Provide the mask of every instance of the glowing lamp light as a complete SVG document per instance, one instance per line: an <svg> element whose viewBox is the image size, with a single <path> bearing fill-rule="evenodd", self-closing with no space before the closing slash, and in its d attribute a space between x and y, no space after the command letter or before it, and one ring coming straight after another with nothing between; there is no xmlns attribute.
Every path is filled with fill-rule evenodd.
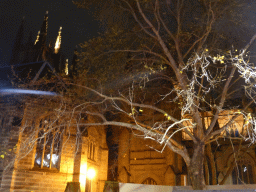
<svg viewBox="0 0 256 192"><path fill-rule="evenodd" d="M80 173L81 173L79 177L80 184L83 186L87 183L85 183L86 181L86 176L87 164L83 164L80 168Z"/></svg>
<svg viewBox="0 0 256 192"><path fill-rule="evenodd" d="M87 164L83 164L80 168L80 172L84 174L86 174L87 166Z"/></svg>
<svg viewBox="0 0 256 192"><path fill-rule="evenodd" d="M93 168L89 168L91 169L88 169L87 174L87 178L91 180L95 177L96 173L94 169Z"/></svg>

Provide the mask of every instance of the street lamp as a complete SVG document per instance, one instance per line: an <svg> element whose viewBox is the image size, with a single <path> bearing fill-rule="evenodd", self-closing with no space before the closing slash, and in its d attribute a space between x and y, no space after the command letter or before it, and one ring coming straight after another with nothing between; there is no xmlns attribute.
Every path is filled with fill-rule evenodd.
<svg viewBox="0 0 256 192"><path fill-rule="evenodd" d="M96 173L94 169L93 168L89 168L91 169L88 169L87 173L87 177L91 180L95 177Z"/></svg>

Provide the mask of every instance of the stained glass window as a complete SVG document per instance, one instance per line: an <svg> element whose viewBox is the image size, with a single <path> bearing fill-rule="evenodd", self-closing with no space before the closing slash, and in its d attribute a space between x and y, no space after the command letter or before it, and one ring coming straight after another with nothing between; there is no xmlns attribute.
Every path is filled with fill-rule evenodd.
<svg viewBox="0 0 256 192"><path fill-rule="evenodd" d="M50 117L43 119L40 121L38 134L38 138L36 150L34 166L39 168L43 168L58 169L59 165L60 158L61 140L61 136L60 127L58 123L58 121L51 121Z"/></svg>

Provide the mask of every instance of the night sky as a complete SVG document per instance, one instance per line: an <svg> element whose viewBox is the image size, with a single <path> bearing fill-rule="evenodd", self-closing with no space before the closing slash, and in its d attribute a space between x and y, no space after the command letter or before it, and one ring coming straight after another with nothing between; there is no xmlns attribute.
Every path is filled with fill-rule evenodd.
<svg viewBox="0 0 256 192"><path fill-rule="evenodd" d="M94 20L93 15L88 12L90 11L83 9L78 9L72 2L72 0L0 0L0 66L7 66L10 60L11 52L15 37L23 17L25 17L24 37L25 43L31 31L35 41L38 31L40 30L46 11L48 11L48 34L47 41L53 40L55 42L58 32L60 26L62 26L62 47L64 55L71 61L75 46L95 36L97 36L100 31L100 26L98 22Z"/></svg>
<svg viewBox="0 0 256 192"><path fill-rule="evenodd" d="M48 35L47 42L51 40L55 41L58 33L59 27L62 26L62 45L63 53L71 60L75 46L89 39L98 35L98 32L103 32L100 29L100 24L93 17L92 10L90 14L89 11L84 9L78 9L72 2L72 0L0 0L0 66L4 66L8 65L14 40L23 17L25 17L25 42L32 31L34 41L36 39L37 33L40 29L46 11L49 11L48 26ZM247 20L249 27L246 29L249 34L243 37L239 36L238 38L248 39L250 35L256 33L256 21L255 12L256 8L255 3L247 3L251 8L247 10L241 9L235 10L243 16L242 20ZM233 33L229 36L235 37L238 29L235 29ZM224 23L219 27L225 30L226 24Z"/></svg>
<svg viewBox="0 0 256 192"><path fill-rule="evenodd" d="M100 27L100 23L95 20L93 16L93 10L89 11L84 9L78 9L72 2L72 0L0 0L0 67L8 66L10 59L13 43L20 25L23 17L25 17L25 27L24 25L25 43L31 32L35 41L37 33L40 30L46 11L48 11L48 34L47 41L55 41L58 34L59 27L62 26L62 50L64 54L69 60L71 62L75 46L93 37L98 36L98 32L103 32ZM245 6L252 7L249 9L238 8L236 11L242 14L244 16L240 18L248 23L248 27L243 30L242 36L237 34L239 33L240 29L233 29L229 36L233 39L244 39L243 46L245 45L256 31L256 16L255 12L256 8L255 3L249 3ZM219 26L219 30L226 30L226 23L224 22ZM251 49L255 50L256 44L255 42Z"/></svg>

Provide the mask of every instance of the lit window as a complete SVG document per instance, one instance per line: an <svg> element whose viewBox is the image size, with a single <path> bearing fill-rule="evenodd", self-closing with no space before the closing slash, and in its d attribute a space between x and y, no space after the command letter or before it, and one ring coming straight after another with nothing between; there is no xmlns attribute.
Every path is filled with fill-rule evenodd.
<svg viewBox="0 0 256 192"><path fill-rule="evenodd" d="M95 160L95 144L94 143L89 141L88 148L88 159Z"/></svg>
<svg viewBox="0 0 256 192"><path fill-rule="evenodd" d="M38 134L38 138L36 150L34 166L39 168L43 168L58 169L60 158L61 137L61 133L58 125L58 121L52 121L55 123L51 123L51 121L49 117L40 121L39 129Z"/></svg>

